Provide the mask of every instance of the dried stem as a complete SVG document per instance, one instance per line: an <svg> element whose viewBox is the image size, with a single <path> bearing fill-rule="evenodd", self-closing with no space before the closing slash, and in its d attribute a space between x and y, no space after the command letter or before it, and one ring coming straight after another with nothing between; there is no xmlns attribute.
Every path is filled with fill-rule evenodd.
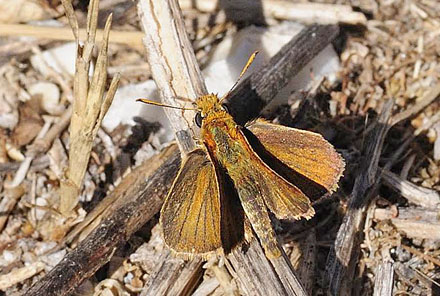
<svg viewBox="0 0 440 296"><path fill-rule="evenodd" d="M98 0L90 2L87 25L87 39L84 46L79 45L79 40L77 39L78 50L76 64L76 70L74 84L74 94L73 111L70 124L70 136L69 167L64 178L61 182L59 191L60 199L59 211L66 216L74 216L74 210L77 205L79 192L83 181L88 164L91 150L100 124L110 105L117 87L119 76L114 76L108 92L104 97L105 86L107 78L107 67L108 59L107 55L108 43L111 21L111 14L107 20L104 31L103 38L92 79L89 81L89 72L95 40L96 34L98 14ZM64 1L69 20L75 36L78 36L78 31L77 22L73 14L70 2Z"/></svg>

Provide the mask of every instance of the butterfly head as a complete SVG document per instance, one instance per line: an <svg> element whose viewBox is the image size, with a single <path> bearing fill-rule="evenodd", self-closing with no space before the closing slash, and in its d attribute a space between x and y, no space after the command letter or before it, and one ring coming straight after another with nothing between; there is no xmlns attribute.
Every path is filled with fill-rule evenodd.
<svg viewBox="0 0 440 296"><path fill-rule="evenodd" d="M220 117L224 116L227 112L227 108L225 104L222 104L220 98L215 94L204 95L199 97L196 101L197 108L198 112L196 113L195 120L196 123L200 128L204 119L212 119L220 116Z"/></svg>

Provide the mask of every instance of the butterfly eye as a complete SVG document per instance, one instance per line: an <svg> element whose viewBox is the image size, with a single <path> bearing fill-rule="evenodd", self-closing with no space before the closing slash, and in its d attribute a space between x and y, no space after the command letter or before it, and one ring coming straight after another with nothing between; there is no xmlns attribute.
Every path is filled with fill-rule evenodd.
<svg viewBox="0 0 440 296"><path fill-rule="evenodd" d="M201 127L202 125L203 118L201 114L201 112L197 112L195 116L195 122L198 127Z"/></svg>
<svg viewBox="0 0 440 296"><path fill-rule="evenodd" d="M227 104L224 103L223 102L222 107L227 113L231 113L229 111L229 108Z"/></svg>

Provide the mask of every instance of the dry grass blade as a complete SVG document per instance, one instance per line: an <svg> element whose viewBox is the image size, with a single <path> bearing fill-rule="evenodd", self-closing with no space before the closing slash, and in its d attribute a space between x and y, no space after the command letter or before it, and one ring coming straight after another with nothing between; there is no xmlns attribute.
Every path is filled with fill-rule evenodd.
<svg viewBox="0 0 440 296"><path fill-rule="evenodd" d="M71 1L67 0L63 0L61 1L65 10L66 15L69 22L70 27L73 32L76 41L80 40L79 39L79 33L78 35L79 29L78 22L76 17L75 14Z"/></svg>
<svg viewBox="0 0 440 296"><path fill-rule="evenodd" d="M86 38L87 34L86 29L79 29L77 33L72 33L76 31L66 27L55 27L20 24L0 24L0 36L28 36L47 40L70 41L76 41L77 39L76 34L80 40ZM139 50L143 49L142 39L143 35L143 32L135 31L119 31L111 30L110 35L109 42L114 43L125 44ZM98 29L96 33L96 38L100 40L103 36L103 29Z"/></svg>
<svg viewBox="0 0 440 296"><path fill-rule="evenodd" d="M439 267L440 267L440 260L433 257L427 254L425 254L421 252L414 248L404 245L402 245L402 248L422 258L427 261L431 262Z"/></svg>

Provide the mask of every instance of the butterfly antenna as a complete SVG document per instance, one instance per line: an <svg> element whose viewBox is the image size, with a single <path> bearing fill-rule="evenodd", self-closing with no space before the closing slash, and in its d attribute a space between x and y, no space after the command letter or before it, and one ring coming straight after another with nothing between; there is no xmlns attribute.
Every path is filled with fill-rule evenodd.
<svg viewBox="0 0 440 296"><path fill-rule="evenodd" d="M239 76L239 77L234 84L230 89L227 94L222 97L220 101L221 102L227 98L228 98L231 93L233 90L237 85L252 63L258 53L258 51L256 51L252 53L252 54L249 58L246 64L242 70Z"/></svg>
<svg viewBox="0 0 440 296"><path fill-rule="evenodd" d="M146 104L152 105L169 108L183 110L196 110L198 109L192 108L187 108L174 106L161 103L153 101L144 98L140 98L135 101L139 101L142 102Z"/></svg>

